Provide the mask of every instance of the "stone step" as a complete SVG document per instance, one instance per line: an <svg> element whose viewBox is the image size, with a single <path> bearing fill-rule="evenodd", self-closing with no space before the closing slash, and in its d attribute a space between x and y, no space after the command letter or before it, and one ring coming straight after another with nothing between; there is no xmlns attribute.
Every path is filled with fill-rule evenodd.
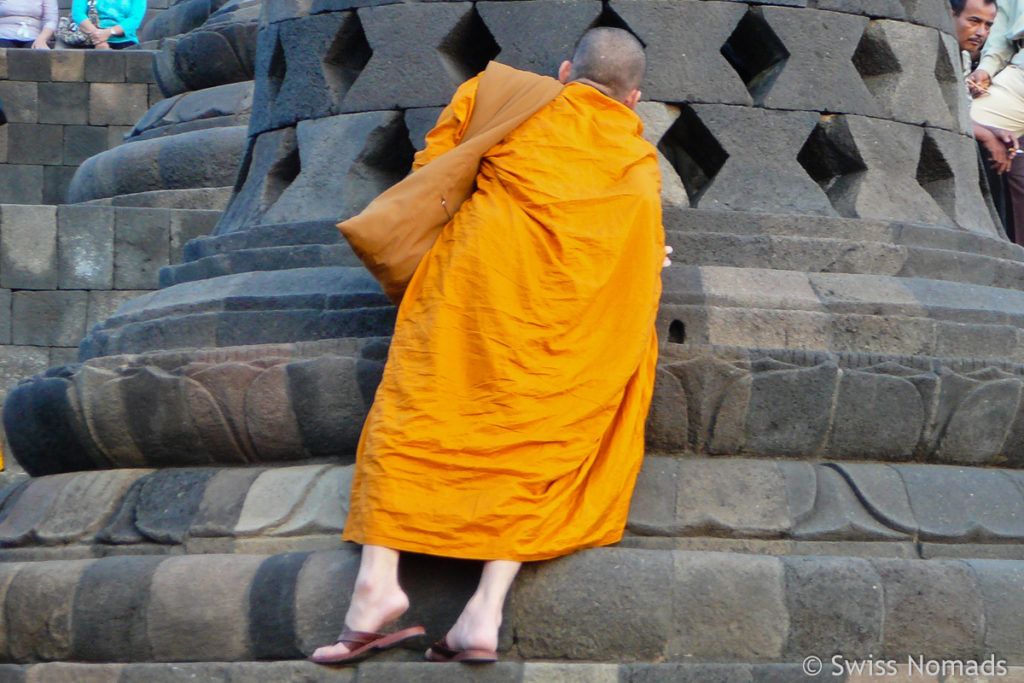
<svg viewBox="0 0 1024 683"><path fill-rule="evenodd" d="M958 557L1024 559L1024 471L917 464L777 461L765 458L697 458L648 455L637 482L623 544L635 548L739 550L769 554L838 554L874 557ZM289 552L338 549L347 512L352 466L309 464L272 467L104 470L37 477L0 490L0 559L7 561L67 560L123 555L167 555L217 553L277 554Z"/></svg>
<svg viewBox="0 0 1024 683"><path fill-rule="evenodd" d="M729 683L779 683L818 680L840 683L864 679L835 669L831 661L822 662L826 669L818 676L806 676L802 664L501 662L491 666L381 661L387 657L339 669L302 662L79 664L81 663L40 663L31 665L0 665L0 679L8 683L179 683L199 680L205 683L704 683L728 680ZM1006 680L1018 680L1024 675L1024 668L981 658L943 663L913 657L913 664L902 658L891 661L892 680L913 680L914 683L939 683L953 679L947 675L967 671L972 662L983 677L990 671L1005 672ZM836 662L847 668L889 667L891 662L871 663L873 660Z"/></svg>
<svg viewBox="0 0 1024 683"><path fill-rule="evenodd" d="M350 462L388 351L386 338L364 338L105 356L52 370L23 381L10 392L4 408L4 422L13 455L32 476L104 468L247 465L335 458ZM909 462L1018 468L1024 466L1024 365L1000 360L721 347L676 342L674 321L662 346L647 430L647 449L654 454L686 454L846 461L868 459L897 463ZM147 416L127 410L130 405L164 405L163 411ZM261 311L246 312L253 324L269 325ZM382 315L393 307L377 307Z"/></svg>
<svg viewBox="0 0 1024 683"><path fill-rule="evenodd" d="M840 654L849 659L924 657L930 659L979 658L991 655L1017 665L1024 661L1024 644L1019 635L1024 561L870 559L821 556L769 556L729 553L599 548L523 568L506 605L500 648L506 661L741 663L800 662L804 657ZM260 555L139 556L51 562L0 562L0 602L4 624L0 631L0 661L27 665L36 661L119 662L226 662L299 659L338 634L360 556L354 547L333 551ZM480 564L404 554L400 572L413 606L396 626L422 623L434 639L449 627L474 587ZM412 643L393 657L417 659L425 644Z"/></svg>

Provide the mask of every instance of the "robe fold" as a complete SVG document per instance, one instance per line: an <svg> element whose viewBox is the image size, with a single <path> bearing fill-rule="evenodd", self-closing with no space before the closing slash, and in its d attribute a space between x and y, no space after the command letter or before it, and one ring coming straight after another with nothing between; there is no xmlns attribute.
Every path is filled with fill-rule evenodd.
<svg viewBox="0 0 1024 683"><path fill-rule="evenodd" d="M641 138L642 124L634 112L587 85L571 82L562 93L488 152L482 160L476 191L447 225L414 274L400 306L387 364L358 447L345 540L409 551L469 559L541 560L620 540L644 448L644 422L653 387L657 350L654 324L661 287L660 273L665 253L656 149ZM478 77L462 85L430 134L413 167L422 166L457 144L472 110Z"/></svg>

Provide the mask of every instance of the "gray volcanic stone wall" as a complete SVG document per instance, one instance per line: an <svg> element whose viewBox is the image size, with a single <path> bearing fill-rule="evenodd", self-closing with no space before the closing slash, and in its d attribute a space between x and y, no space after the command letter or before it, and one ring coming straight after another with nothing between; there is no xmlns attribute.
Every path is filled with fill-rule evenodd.
<svg viewBox="0 0 1024 683"><path fill-rule="evenodd" d="M61 206L0 204L0 396L5 396L9 388L30 374L77 361L79 342L91 327L109 317L120 305L157 287L159 268L182 260L184 244L197 236L208 233L219 214L215 211L186 211L65 205Z"/></svg>
<svg viewBox="0 0 1024 683"><path fill-rule="evenodd" d="M0 127L0 203L57 205L68 201L68 188L77 167L89 157L121 144L123 137L152 104L162 98L152 73L153 52L131 50L102 52L79 50L44 51L0 49L0 96L9 124Z"/></svg>

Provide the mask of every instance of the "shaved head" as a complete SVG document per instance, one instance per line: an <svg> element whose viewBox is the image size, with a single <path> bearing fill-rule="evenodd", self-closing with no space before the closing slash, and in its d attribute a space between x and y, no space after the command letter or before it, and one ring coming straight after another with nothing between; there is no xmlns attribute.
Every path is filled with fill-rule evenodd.
<svg viewBox="0 0 1024 683"><path fill-rule="evenodd" d="M607 87L616 99L623 99L639 87L645 71L646 61L643 46L632 34L622 29L607 27L598 27L589 30L580 38L571 61L570 80L586 79Z"/></svg>

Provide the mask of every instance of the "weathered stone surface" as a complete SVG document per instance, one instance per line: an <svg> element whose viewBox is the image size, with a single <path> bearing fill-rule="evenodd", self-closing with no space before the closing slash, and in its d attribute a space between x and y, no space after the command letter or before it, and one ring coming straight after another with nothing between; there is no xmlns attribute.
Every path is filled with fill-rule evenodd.
<svg viewBox="0 0 1024 683"><path fill-rule="evenodd" d="M260 222L266 224L289 221L300 211L311 220L337 220L349 217L359 212L376 196L406 175L411 164L413 151L400 115L389 112L373 112L300 122L296 128L300 171L261 218Z"/></svg>
<svg viewBox="0 0 1024 683"><path fill-rule="evenodd" d="M773 536L790 531L794 523L787 504L784 478L775 464L769 461L746 460L742 459L730 460L687 459L680 462L678 474L679 490L676 496L676 531L686 533L704 533L746 536Z"/></svg>
<svg viewBox="0 0 1024 683"><path fill-rule="evenodd" d="M71 560L59 562L26 564L18 571L7 590L4 607L10 653L13 661L66 660L71 658L73 597L83 572L95 561L91 560Z"/></svg>
<svg viewBox="0 0 1024 683"><path fill-rule="evenodd" d="M894 467L903 479L915 518L920 526L920 537L930 540L955 538L963 540L992 540L1002 537L1024 537L1024 496L1013 480L997 471L977 468L961 468L941 466L898 465Z"/></svg>
<svg viewBox="0 0 1024 683"><path fill-rule="evenodd" d="M671 590L673 635L667 644L666 659L677 660L689 655L712 661L724 657L748 659L778 658L785 645L789 621L785 601L783 568L778 559L720 553L695 553L677 551L672 553L674 568ZM707 600L708 595L715 595L717 599Z"/></svg>
<svg viewBox="0 0 1024 683"><path fill-rule="evenodd" d="M201 537L231 536L236 528L247 493L254 480L265 471L261 468L246 468L242 469L225 469L220 471L207 481L203 496L189 532L190 536Z"/></svg>
<svg viewBox="0 0 1024 683"><path fill-rule="evenodd" d="M812 173L818 181L830 184L827 192L834 208L843 216L876 219L910 220L947 226L953 223L916 180L918 159L923 137L922 129L885 120L853 116L839 116L822 119L815 134L821 142L818 148L834 147L833 162L820 164Z"/></svg>
<svg viewBox="0 0 1024 683"><path fill-rule="evenodd" d="M361 368L371 362L349 358L324 356L313 360L294 362L287 365L289 393L306 451L319 456L346 456L349 461L354 455L377 382L366 391L360 385L360 378L375 369L378 380L383 366L377 362L376 368Z"/></svg>
<svg viewBox="0 0 1024 683"><path fill-rule="evenodd" d="M621 679L630 683L704 683L752 683L751 666L744 664L717 664L663 663L655 664L643 663L622 665L623 675Z"/></svg>
<svg viewBox="0 0 1024 683"><path fill-rule="evenodd" d="M58 125L34 124L23 124L9 123L7 150L7 159L10 163L29 164L56 165L62 163L62 143L63 127Z"/></svg>
<svg viewBox="0 0 1024 683"><path fill-rule="evenodd" d="M352 479L352 467L334 467L320 474L304 499L300 502L286 522L270 533L274 536L302 535L319 533L332 534L340 534L344 527L347 516Z"/></svg>
<svg viewBox="0 0 1024 683"><path fill-rule="evenodd" d="M223 555L169 557L157 567L152 580L147 622L148 636L154 659L158 661L230 661L251 658L253 653L250 633L249 592L256 573L264 558L259 556L243 555L224 556Z"/></svg>
<svg viewBox="0 0 1024 683"><path fill-rule="evenodd" d="M485 67L487 61L499 51L486 28L473 17L471 3L445 3L392 5L360 8L357 15L371 55L341 101L341 111L367 111L393 108L397 106L443 106L459 84ZM443 44L449 44L449 63L445 64L438 49Z"/></svg>
<svg viewBox="0 0 1024 683"><path fill-rule="evenodd" d="M298 575L309 553L288 553L270 557L261 564L253 579L249 604L250 626L249 634L254 659L284 659L301 657L303 653L299 650L295 630L295 594Z"/></svg>
<svg viewBox="0 0 1024 683"><path fill-rule="evenodd" d="M852 60L868 20L862 17L802 9L763 7L760 15L783 44L789 54L783 67L763 98L764 106L791 109L803 109L878 115L879 107L866 87Z"/></svg>
<svg viewBox="0 0 1024 683"><path fill-rule="evenodd" d="M518 680L522 683L546 683L550 682L567 683L619 683L619 664L593 664L538 662L527 662L522 665L522 677Z"/></svg>
<svg viewBox="0 0 1024 683"><path fill-rule="evenodd" d="M0 218L3 228L0 232L0 269L0 285L6 288L29 289L55 289L58 283L56 255L57 247L57 221L54 207L44 206L25 206L5 205L0 208Z"/></svg>
<svg viewBox="0 0 1024 683"><path fill-rule="evenodd" d="M296 507L314 487L316 479L327 469L321 465L304 466L271 469L264 472L254 481L247 494L234 533L239 536L257 534L287 522Z"/></svg>
<svg viewBox="0 0 1024 683"><path fill-rule="evenodd" d="M5 506L3 518L0 522L0 543L7 545L15 545L29 540L36 526L44 520L50 508L60 495L64 487L69 485L71 479L67 474L34 479L21 494L11 503Z"/></svg>
<svg viewBox="0 0 1024 683"><path fill-rule="evenodd" d="M385 683L399 680L410 683L469 683L473 682L488 683L514 683L520 680L522 665L516 662L500 662L482 667L456 666L452 664L436 664L430 667L425 667L418 663L390 662L369 662L359 668L358 680L362 682Z"/></svg>
<svg viewBox="0 0 1024 683"><path fill-rule="evenodd" d="M887 59L893 62L887 67L876 68L875 62L860 65L867 87L882 107L884 115L906 123L926 125L949 129L959 128L947 105L937 79L936 58L944 48L935 30L900 21L879 20L870 23L866 31L865 41L886 46L872 57L876 60ZM958 80L957 62L950 66Z"/></svg>
<svg viewBox="0 0 1024 683"><path fill-rule="evenodd" d="M685 593L674 593L674 589L686 583L686 578L677 574L673 583L673 555L664 552L596 549L581 552L569 557L525 567L513 591L508 620L517 627L519 652L524 658L583 659L602 661L636 658L648 659L675 653L674 643L667 640L674 624L683 625L693 617L677 600ZM621 618L631 622L629 630L607 630L603 625ZM585 582L578 581L584 575L591 578ZM664 598L669 595L677 596L670 602Z"/></svg>
<svg viewBox="0 0 1024 683"><path fill-rule="evenodd" d="M15 562L5 562L0 564L0 600L6 606L7 593L11 583L24 564ZM6 609L0 609L0 660L5 661L11 661L10 640L10 633L7 622ZM0 675L8 672L0 671Z"/></svg>
<svg viewBox="0 0 1024 683"><path fill-rule="evenodd" d="M181 543L192 524L202 499L206 483L215 473L211 470L161 470L146 478L140 492L135 512L136 528L148 538L158 543Z"/></svg>
<svg viewBox="0 0 1024 683"><path fill-rule="evenodd" d="M12 297L13 314L12 325L12 343L23 345L56 346L75 346L85 335L86 330L85 326L88 296L85 291L45 291L16 291Z"/></svg>
<svg viewBox="0 0 1024 683"><path fill-rule="evenodd" d="M167 212L156 210L134 209L121 209L116 214L114 244L115 286L120 289L155 289L158 283L157 273L160 267L167 264L169 260L169 233Z"/></svg>
<svg viewBox="0 0 1024 683"><path fill-rule="evenodd" d="M643 535L668 535L677 529L677 498L680 487L681 463L677 458L646 456L637 479L630 505L627 528L632 533Z"/></svg>
<svg viewBox="0 0 1024 683"><path fill-rule="evenodd" d="M792 533L794 537L804 539L830 539L850 541L859 540L894 540L908 537L901 530L889 528L881 524L865 509L849 484L834 468L818 466L815 470L816 480L813 507L798 523Z"/></svg>
<svg viewBox="0 0 1024 683"><path fill-rule="evenodd" d="M348 607L348 601L359 565L360 553L350 545L337 551L314 553L308 557L298 575L295 591L295 630L298 648L307 655L325 643L334 642L344 627L343 619Z"/></svg>
<svg viewBox="0 0 1024 683"><path fill-rule="evenodd" d="M817 453L823 447L828 427L828 415L818 407L832 403L838 378L838 369L832 364L823 364L817 367L804 369L782 369L757 373L752 380L745 427L746 435L745 452L761 454L799 454L810 456Z"/></svg>
<svg viewBox="0 0 1024 683"><path fill-rule="evenodd" d="M60 289L112 289L114 279L114 212L111 208L84 206L80 207L64 206L58 208L57 216L58 220L57 247L59 283Z"/></svg>
<svg viewBox="0 0 1024 683"><path fill-rule="evenodd" d="M938 458L945 461L984 463L1002 452L1007 436L1019 409L1023 384L1020 379L1007 379L986 383L974 389L963 398L951 416L938 448Z"/></svg>
<svg viewBox="0 0 1024 683"><path fill-rule="evenodd" d="M86 160L75 174L69 189L69 202L73 203L159 189L184 189L198 187L219 187L233 184L244 149L246 131L244 126L229 126L196 131L192 133L138 141L120 146Z"/></svg>
<svg viewBox="0 0 1024 683"><path fill-rule="evenodd" d="M663 369L659 369L656 376L654 391L645 427L645 441L648 452L678 452L687 448L689 437L688 410L687 396L680 382L675 376Z"/></svg>
<svg viewBox="0 0 1024 683"><path fill-rule="evenodd" d="M812 652L826 660L836 653L850 660L863 659L878 652L882 644L884 604L880 577L868 561L855 558L790 558L784 560L787 611L789 615L789 630L784 656L790 660L798 660Z"/></svg>
<svg viewBox="0 0 1024 683"><path fill-rule="evenodd" d="M870 561L881 578L885 605L883 653L886 657L913 656L968 657L982 647L984 632L984 604L977 580L968 566L956 561L911 562L879 559ZM928 629L922 629L921 624L929 624ZM922 590L922 586L928 586L928 591Z"/></svg>
<svg viewBox="0 0 1024 683"><path fill-rule="evenodd" d="M149 470L124 470L120 471L85 472L70 477L67 485L62 488L46 511L46 516L35 528L35 535L42 544L70 543L74 541L87 542L103 527L119 508L125 495L134 482Z"/></svg>
<svg viewBox="0 0 1024 683"><path fill-rule="evenodd" d="M79 683L107 683L120 680L120 676L124 668L122 664L87 665L75 663L53 662L34 665L24 668L25 683L59 683L63 681L75 681Z"/></svg>
<svg viewBox="0 0 1024 683"><path fill-rule="evenodd" d="M855 493L857 498L874 518L882 522L888 527L913 534L917 533L918 525L913 512L904 482L898 471L890 466L881 464L865 464L844 463L829 465L841 473Z"/></svg>
<svg viewBox="0 0 1024 683"><path fill-rule="evenodd" d="M118 83L91 83L89 93L89 125L132 125L148 110L148 86L144 84Z"/></svg>
<svg viewBox="0 0 1024 683"><path fill-rule="evenodd" d="M1012 659L1020 657L1023 648L1020 639L1014 636L1019 630L1020 601L1022 596L1019 588L1024 580L1024 566L1017 562L994 560L969 559L964 562L970 567L981 590L985 623L985 636L983 646L985 652L998 652L1001 656Z"/></svg>
<svg viewBox="0 0 1024 683"><path fill-rule="evenodd" d="M970 156L972 141L969 137L930 128L924 137L918 171L918 180L933 197L942 209L962 228L994 237L998 236L997 228L992 221L991 214L983 208L983 200L975 190L980 181L978 166Z"/></svg>
<svg viewBox="0 0 1024 683"><path fill-rule="evenodd" d="M271 64L272 73L268 74L267 86L271 97L269 118L270 125L275 128L293 125L300 121L330 116L339 112L339 105L358 73L351 73L359 56L338 53L348 45L338 46L350 32L358 31L358 20L352 15L340 13L329 13L282 23L277 29L277 44L272 60L281 60Z"/></svg>
<svg viewBox="0 0 1024 683"><path fill-rule="evenodd" d="M132 557L101 558L87 568L75 593L72 611L72 658L81 661L107 662L148 660L153 656L147 633L147 620L153 615L149 610L150 585L155 571L165 557Z"/></svg>
<svg viewBox="0 0 1024 683"><path fill-rule="evenodd" d="M874 458L885 460L906 460L911 458L924 427L925 411L921 395L910 381L903 378L877 373L844 371L839 382L838 393L835 399L835 414L829 438L828 451L834 458Z"/></svg>
<svg viewBox="0 0 1024 683"><path fill-rule="evenodd" d="M40 123L61 124L73 124L84 125L88 123L89 105L89 84L82 82L57 82L53 83L40 83L38 87L39 117Z"/></svg>
<svg viewBox="0 0 1024 683"><path fill-rule="evenodd" d="M713 102L750 104L752 100L741 79L721 53L721 47L733 32L747 9L741 4L721 2L703 3L678 2L668 3L651 0L612 0L609 7L626 22L630 28L645 45L649 67L643 87L647 99L674 102ZM700 24L702 31L693 31L688 28ZM686 59L680 59L681 45ZM715 79L709 79L708 74L715 74Z"/></svg>
<svg viewBox="0 0 1024 683"><path fill-rule="evenodd" d="M727 158L722 166L695 200L700 208L754 211L776 210L788 212L834 215L834 211L824 193L797 162L797 153L818 122L817 114L802 112L783 112L715 105L694 105L693 110L713 138L722 148ZM671 137L662 144L676 145Z"/></svg>
<svg viewBox="0 0 1024 683"><path fill-rule="evenodd" d="M575 42L597 18L602 9L600 3L589 0L542 0L538 2L477 2L476 8L488 29L501 49L495 60L513 67L541 74L554 75L562 61L571 57Z"/></svg>

